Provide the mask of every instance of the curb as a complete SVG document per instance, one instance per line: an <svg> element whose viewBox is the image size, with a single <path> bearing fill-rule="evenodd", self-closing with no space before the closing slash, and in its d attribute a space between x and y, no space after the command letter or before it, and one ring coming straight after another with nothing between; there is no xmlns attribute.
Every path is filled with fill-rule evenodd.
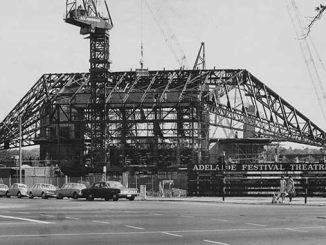
<svg viewBox="0 0 326 245"><path fill-rule="evenodd" d="M226 204L231 204L242 205L240 204L249 205L262 205L281 206L326 206L326 202L324 203L310 203L308 202L307 204L303 203L274 203L265 201L257 202L236 201L208 200L200 200L180 199L164 199L160 198L156 199L150 199L143 199L139 201L146 201L171 202L188 202L207 203Z"/></svg>

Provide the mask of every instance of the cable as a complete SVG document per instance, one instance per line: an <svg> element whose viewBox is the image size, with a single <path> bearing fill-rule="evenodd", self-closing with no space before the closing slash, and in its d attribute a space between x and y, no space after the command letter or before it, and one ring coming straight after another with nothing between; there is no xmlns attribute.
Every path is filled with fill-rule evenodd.
<svg viewBox="0 0 326 245"><path fill-rule="evenodd" d="M168 24L161 15L158 17L159 12L157 10L157 14L155 14L153 8L152 8L147 0L144 0L146 5L150 12L153 18L160 30L168 47L174 56L176 60L180 66L185 68L188 69L188 65L186 56L183 51L180 44L177 39L175 34L172 31L172 30Z"/></svg>
<svg viewBox="0 0 326 245"><path fill-rule="evenodd" d="M321 80L320 76L317 69L316 64L313 57L312 52L307 39L306 38L302 38L304 35L302 26L304 26L302 22L302 18L296 5L294 0L288 0L286 4L291 21L296 35L299 42L299 45L306 65L309 75L311 81L313 86L322 115L325 121L326 121L325 92Z"/></svg>

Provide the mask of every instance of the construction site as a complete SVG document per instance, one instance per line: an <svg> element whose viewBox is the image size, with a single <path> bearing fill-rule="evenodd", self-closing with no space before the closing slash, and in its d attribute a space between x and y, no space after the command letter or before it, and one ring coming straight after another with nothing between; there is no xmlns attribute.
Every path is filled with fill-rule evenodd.
<svg viewBox="0 0 326 245"><path fill-rule="evenodd" d="M303 171L297 171L279 166L280 162L275 153L270 156L266 155L266 148L275 147L281 142L290 142L323 148L326 141L326 132L260 80L246 69L222 69L217 67L207 68L206 56L210 51L206 49L204 40L198 44L198 51L191 69L181 65L175 69L150 70L144 67L142 43L140 65L137 69L124 71L111 71L111 49L117 48L110 45L110 31L114 27L108 4L104 0L99 10L98 0L67 0L64 21L80 30L81 37L89 39L89 71L82 73L59 73L43 74L3 120L0 124L0 150L20 149L19 163L23 164L21 149L32 146L39 147L39 159L34 163L38 166L56 166L66 176L84 176L104 173L108 175L175 173L182 173L188 176L188 191L195 195L203 194L214 195L220 193L220 182L225 184L226 172L212 171L211 166L220 166L219 171L230 170L232 165L244 166L276 163L280 171L271 178L275 187L279 174L296 173L297 181L301 181ZM294 23L297 23L295 1L287 1ZM255 173L252 178L260 178L260 190L272 182L262 182L262 167L259 174ZM324 176L326 169L320 167L318 172ZM307 45L306 39L300 41L300 45ZM322 155L318 164L325 164ZM324 185L325 181L318 180L320 185ZM325 9L321 4L320 12ZM248 185L256 186L257 182Z"/></svg>

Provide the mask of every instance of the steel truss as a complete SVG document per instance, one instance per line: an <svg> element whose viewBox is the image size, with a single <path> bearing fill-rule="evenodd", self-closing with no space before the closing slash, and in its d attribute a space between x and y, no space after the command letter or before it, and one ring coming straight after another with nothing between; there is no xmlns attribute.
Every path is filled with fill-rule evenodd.
<svg viewBox="0 0 326 245"><path fill-rule="evenodd" d="M275 141L287 141L319 146L325 145L325 132L246 70L228 70L190 70L150 71L148 75L142 76L133 71L109 73L106 82L102 87L97 85L96 96L92 95L94 91L89 73L65 74L44 74L33 87L4 119L0 126L0 145L1 149L18 147L19 142L18 117L22 116L23 146L41 144L41 157L84 163L92 150L95 139L108 145L94 144L99 148L95 151L108 154L111 164L121 166L185 166L191 162L208 161L209 155L209 143L220 137L217 130L224 127L242 133L239 137L249 137L269 138ZM102 100L93 101L94 97Z"/></svg>

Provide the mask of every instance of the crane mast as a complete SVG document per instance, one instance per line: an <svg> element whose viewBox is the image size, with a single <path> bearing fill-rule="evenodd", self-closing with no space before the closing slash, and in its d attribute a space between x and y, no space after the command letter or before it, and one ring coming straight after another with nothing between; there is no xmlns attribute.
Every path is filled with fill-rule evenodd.
<svg viewBox="0 0 326 245"><path fill-rule="evenodd" d="M112 81L110 72L109 31L113 28L113 24L108 7L107 3L104 1L106 9L106 14L101 13L98 7L98 1L94 0L66 0L66 14L64 20L67 23L80 27L80 35L88 35L87 37L90 41L90 69L89 67L90 77L89 81L90 89L90 97L86 110L90 113L86 113L90 117L86 119L88 123L86 129L86 137L89 142L89 149L86 149L93 166L98 171L105 166L110 169L110 159L108 147L109 136L107 134L106 122L107 116L107 110L105 100L107 93L108 86Z"/></svg>

